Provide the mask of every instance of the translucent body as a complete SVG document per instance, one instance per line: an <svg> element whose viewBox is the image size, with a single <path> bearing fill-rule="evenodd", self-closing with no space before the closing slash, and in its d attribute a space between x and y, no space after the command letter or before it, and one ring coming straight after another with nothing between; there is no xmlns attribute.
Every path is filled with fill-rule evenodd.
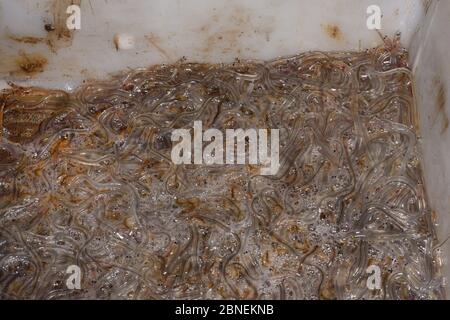
<svg viewBox="0 0 450 320"><path fill-rule="evenodd" d="M0 144L0 285L2 298L195 299L428 299L441 297L441 286L433 259L434 236L431 215L426 199L420 166L411 74L406 64L406 53L394 43L384 47L360 53L333 53L313 52L267 62L237 62L231 65L178 64L131 71L104 82L88 83L73 93L32 88L12 88L2 94L2 134ZM170 133L173 128L191 128L194 120L202 120L204 128L280 128L280 169L276 176L259 176L259 167L248 165L174 165L170 159ZM82 271L81 290L68 290L65 284L68 265L78 265ZM366 269L372 265L380 266L383 287L379 290L368 290Z"/></svg>

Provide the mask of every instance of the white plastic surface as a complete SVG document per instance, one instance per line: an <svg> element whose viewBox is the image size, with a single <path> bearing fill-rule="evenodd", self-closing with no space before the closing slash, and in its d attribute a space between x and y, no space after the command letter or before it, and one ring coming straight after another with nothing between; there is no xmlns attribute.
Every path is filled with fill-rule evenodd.
<svg viewBox="0 0 450 320"><path fill-rule="evenodd" d="M419 32L412 41L411 48L416 88L416 100L419 113L425 181L427 188L427 193L432 206L437 215L438 227L438 236L441 242L445 241L450 234L450 130L449 126L450 116L450 26L450 1L434 1ZM440 248L443 266L443 273L448 281L450 277L450 241L446 241ZM450 298L450 289L447 282L447 298Z"/></svg>
<svg viewBox="0 0 450 320"><path fill-rule="evenodd" d="M101 78L112 72L130 67L140 67L158 63L174 62L183 57L190 61L213 62L232 62L235 58L254 59L270 59L309 50L356 50L375 46L380 43L380 36L366 28L367 7L372 4L379 5L383 13L382 34L392 35L397 31L401 31L404 42L408 44L424 14L423 0L225 0L76 0L0 0L0 57L7 57L0 61L0 79L26 80L33 84L71 89L83 78ZM73 2L81 4L81 29L74 32L71 39L53 39L54 53L47 42L49 34L43 27L48 22L64 23L68 16L64 9ZM17 66L10 61L22 53L38 52L48 60L43 72L29 78L16 72ZM134 37L135 45L132 50L117 50L114 41L114 35L125 33ZM30 36L42 38L41 42L35 44L21 43L16 39Z"/></svg>

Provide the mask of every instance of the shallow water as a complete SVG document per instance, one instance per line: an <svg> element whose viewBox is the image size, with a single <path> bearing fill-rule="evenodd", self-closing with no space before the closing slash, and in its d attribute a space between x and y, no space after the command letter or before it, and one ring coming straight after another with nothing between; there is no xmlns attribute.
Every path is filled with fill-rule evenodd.
<svg viewBox="0 0 450 320"><path fill-rule="evenodd" d="M443 296L433 254L436 243L432 218L423 182L411 73L407 65L407 53L394 41L387 41L385 46L364 52L337 53L311 52L267 62L237 61L232 65L178 64L130 71L103 82L89 82L72 93L48 89L14 87L3 92L0 101L2 107L0 151L0 292L3 299L56 299L61 298L136 299L434 299ZM174 165L170 158L172 129L191 128L195 120L202 120L204 128L280 128L280 168L276 176L261 176L256 165ZM67 269L71 264L81 268L81 290L67 289ZM381 288L373 290L367 285L370 266L380 267Z"/></svg>

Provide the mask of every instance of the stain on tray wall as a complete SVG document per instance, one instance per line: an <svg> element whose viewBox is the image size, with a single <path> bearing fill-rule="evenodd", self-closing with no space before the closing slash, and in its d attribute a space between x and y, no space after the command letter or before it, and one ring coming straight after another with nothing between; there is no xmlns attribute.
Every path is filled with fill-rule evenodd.
<svg viewBox="0 0 450 320"><path fill-rule="evenodd" d="M433 84L437 89L436 96L436 100L433 102L435 106L435 112L433 117L432 126L434 127L439 125L440 134L442 135L447 132L450 124L450 119L446 109L447 97L446 88L438 76L433 80Z"/></svg>

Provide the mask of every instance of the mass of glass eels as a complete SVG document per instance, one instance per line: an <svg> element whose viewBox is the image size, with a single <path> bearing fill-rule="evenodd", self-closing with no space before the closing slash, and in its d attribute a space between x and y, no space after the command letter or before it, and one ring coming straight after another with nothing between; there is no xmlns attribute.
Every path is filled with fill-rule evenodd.
<svg viewBox="0 0 450 320"><path fill-rule="evenodd" d="M439 299L443 293L433 216L427 201L421 165L412 75L407 63L407 53L396 39L387 39L382 46L362 52L308 52L267 62L238 60L230 64L178 63L126 71L105 81L89 81L72 92L13 85L1 92L0 181L0 299ZM194 121L202 121L204 129L278 128L280 137L280 167L276 175L260 175L258 165L175 165L171 160L171 130L179 128L192 129ZM68 288L68 266L78 266L80 288ZM374 288L368 285L371 267L379 268L380 284Z"/></svg>

